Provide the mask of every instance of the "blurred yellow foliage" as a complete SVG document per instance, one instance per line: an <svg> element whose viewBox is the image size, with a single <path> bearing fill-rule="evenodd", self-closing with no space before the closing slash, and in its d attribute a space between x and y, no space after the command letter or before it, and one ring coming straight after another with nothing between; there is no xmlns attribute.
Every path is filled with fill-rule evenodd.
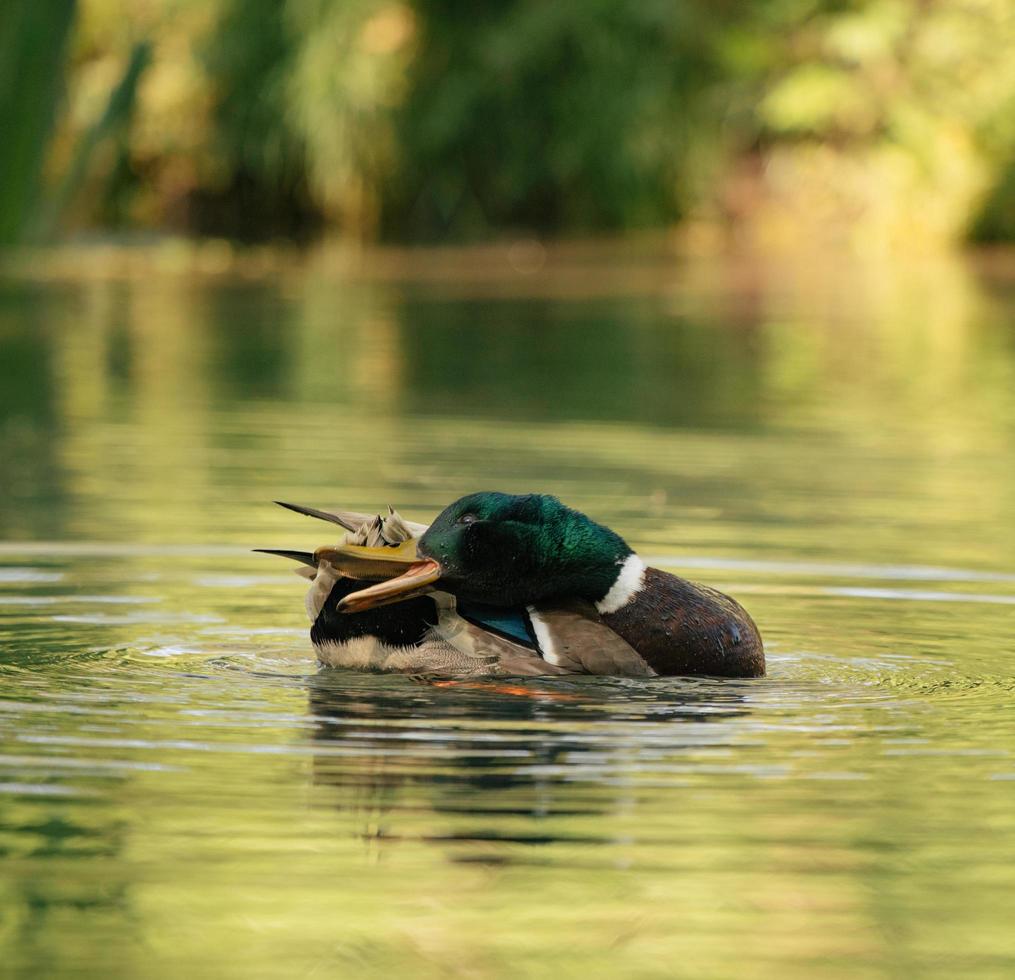
<svg viewBox="0 0 1015 980"><path fill-rule="evenodd" d="M1015 106L1015 7L1007 0L949 0L945 3L916 0L875 0L854 11L834 12L803 23L790 37L789 49L799 51L795 63L779 68L760 103L760 115L767 132L758 196L745 218L762 240L792 238L838 239L863 249L926 248L962 237L1013 148L1011 138L990 140L1003 126L1002 120Z"/></svg>

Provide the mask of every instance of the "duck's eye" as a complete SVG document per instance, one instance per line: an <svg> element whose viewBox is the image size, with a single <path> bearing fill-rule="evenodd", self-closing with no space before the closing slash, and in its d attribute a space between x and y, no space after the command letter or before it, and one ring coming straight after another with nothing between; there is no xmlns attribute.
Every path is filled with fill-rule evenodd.
<svg viewBox="0 0 1015 980"><path fill-rule="evenodd" d="M478 519L476 515L471 513L468 513L463 515L458 519L457 523L465 525L475 523Z"/></svg>

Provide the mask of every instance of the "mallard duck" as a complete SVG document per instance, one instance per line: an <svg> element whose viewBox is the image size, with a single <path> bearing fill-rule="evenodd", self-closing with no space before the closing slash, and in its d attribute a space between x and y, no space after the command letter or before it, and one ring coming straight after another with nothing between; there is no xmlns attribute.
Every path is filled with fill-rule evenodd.
<svg viewBox="0 0 1015 980"><path fill-rule="evenodd" d="M327 511L277 501L287 509L339 525L347 531L340 543L310 552L269 549L254 550L298 561L297 573L311 582L304 604L311 623L311 640L321 666L449 677L478 676L534 676L569 672L544 661L530 636L523 610L509 610L459 602L449 593L430 589L381 609L359 612L339 611L340 601L378 581L396 578L417 561L416 543L427 527L404 520L390 506L386 516L347 511Z"/></svg>
<svg viewBox="0 0 1015 980"><path fill-rule="evenodd" d="M429 644L439 643L492 657L491 669L473 669L469 673L581 673L635 676L682 675L753 677L765 674L763 644L753 620L737 602L720 592L645 565L620 536L549 495L468 494L446 508L428 528L406 525L407 535L396 544L385 544L367 554L370 544L361 544L362 525L337 549L319 549L312 557L320 578L322 563L328 576L338 575L314 621L319 639L332 629L340 639L352 628L342 618L374 614L379 625L389 616L406 617L411 609L428 628L413 653L415 661L426 660ZM384 541L384 520L376 518L374 537ZM292 508L344 524L333 515ZM404 606L422 600L434 603L430 608ZM355 588L351 578L375 582ZM498 652L503 642L511 645L503 655ZM392 578L394 566L405 570ZM415 666L413 673L432 669Z"/></svg>

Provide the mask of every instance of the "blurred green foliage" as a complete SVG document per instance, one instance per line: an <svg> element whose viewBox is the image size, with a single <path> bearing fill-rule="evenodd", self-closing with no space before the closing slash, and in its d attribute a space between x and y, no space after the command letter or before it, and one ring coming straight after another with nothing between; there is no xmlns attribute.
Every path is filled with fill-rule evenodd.
<svg viewBox="0 0 1015 980"><path fill-rule="evenodd" d="M38 196L39 179L61 89L61 67L74 9L74 0L52 0L44 4L31 0L5 0L0 7L0 244L18 240L28 228Z"/></svg>
<svg viewBox="0 0 1015 980"><path fill-rule="evenodd" d="M73 4L9 0L0 17L0 103L8 137L0 148L0 170L18 179L3 181L3 229L8 241L28 226L46 144L50 183L70 190L65 227L156 227L233 237L307 237L328 224L365 236L423 240L485 237L504 232L579 233L671 224L779 244L824 241L876 248L949 241L974 233L992 239L1015 239L1011 184L1015 157L1015 11L1010 0L784 0L749 5L726 0L222 0L80 0L69 57L62 57ZM122 114L130 126L114 138L95 141L96 128L139 43L151 43L152 60ZM60 63L67 93L53 139L50 124L61 88ZM88 168L67 181L89 138Z"/></svg>
<svg viewBox="0 0 1015 980"><path fill-rule="evenodd" d="M526 1L507 4L490 0L421 0L415 5L421 27L407 97L397 117L400 150L395 180L384 202L387 230L424 237L434 233L482 234L494 228L513 227L552 232L632 227L672 221L694 203L692 158L715 138L707 113L710 89L723 79L716 51L718 34L727 17L720 5L654 0L619 4L611 0Z"/></svg>

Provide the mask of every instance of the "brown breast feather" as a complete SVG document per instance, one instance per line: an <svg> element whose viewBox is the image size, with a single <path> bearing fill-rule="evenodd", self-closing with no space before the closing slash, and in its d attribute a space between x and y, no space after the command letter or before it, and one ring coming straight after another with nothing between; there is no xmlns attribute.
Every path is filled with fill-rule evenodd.
<svg viewBox="0 0 1015 980"><path fill-rule="evenodd" d="M604 621L633 647L658 674L671 676L694 675L752 677L765 675L765 663L761 636L748 613L728 595L653 568L647 568L643 589L624 607L603 617Z"/></svg>

